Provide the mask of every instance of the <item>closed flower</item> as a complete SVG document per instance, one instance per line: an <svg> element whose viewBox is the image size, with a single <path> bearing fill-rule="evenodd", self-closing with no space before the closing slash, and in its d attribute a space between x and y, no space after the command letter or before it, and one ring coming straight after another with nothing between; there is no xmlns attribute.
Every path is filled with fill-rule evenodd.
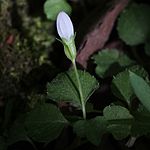
<svg viewBox="0 0 150 150"><path fill-rule="evenodd" d="M71 20L69 16L64 12L60 12L57 17L56 25L57 27L57 31L62 41L61 41L64 46L64 50L65 54L69 60L70 59L73 62L75 62L76 54L76 49L74 39L75 38L73 25Z"/></svg>

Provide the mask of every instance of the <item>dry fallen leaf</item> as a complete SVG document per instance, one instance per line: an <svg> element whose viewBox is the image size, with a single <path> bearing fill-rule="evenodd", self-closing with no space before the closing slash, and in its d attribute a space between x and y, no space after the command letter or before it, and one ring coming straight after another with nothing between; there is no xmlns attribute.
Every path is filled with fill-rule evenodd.
<svg viewBox="0 0 150 150"><path fill-rule="evenodd" d="M78 53L76 60L83 68L87 68L87 62L90 56L94 53L100 49L102 49L109 38L111 32L113 28L115 22L118 16L121 12L127 5L129 1L130 0L119 0L114 2L106 12L98 21L95 25L93 29L93 30L86 34L79 48Z"/></svg>

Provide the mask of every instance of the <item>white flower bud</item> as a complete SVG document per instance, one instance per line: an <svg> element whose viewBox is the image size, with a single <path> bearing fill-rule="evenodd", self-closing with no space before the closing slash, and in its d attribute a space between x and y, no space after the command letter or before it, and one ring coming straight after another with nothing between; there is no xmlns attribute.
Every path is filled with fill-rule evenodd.
<svg viewBox="0 0 150 150"><path fill-rule="evenodd" d="M61 38L67 40L68 42L71 38L72 37L74 36L74 30L72 22L69 16L64 12L60 12L57 17L57 21L56 23L57 27L57 31L59 35Z"/></svg>

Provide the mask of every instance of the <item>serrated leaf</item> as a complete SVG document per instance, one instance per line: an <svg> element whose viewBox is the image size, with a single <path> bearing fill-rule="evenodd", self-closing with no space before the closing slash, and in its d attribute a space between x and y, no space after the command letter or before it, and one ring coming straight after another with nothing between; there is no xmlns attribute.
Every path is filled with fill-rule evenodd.
<svg viewBox="0 0 150 150"><path fill-rule="evenodd" d="M27 116L25 121L25 125L27 132L29 136L30 137L34 140L40 142L49 142L57 138L60 134L66 125L67 123L67 121L61 113L57 107L51 104L44 104L40 106L39 106L30 112Z"/></svg>
<svg viewBox="0 0 150 150"><path fill-rule="evenodd" d="M57 14L61 11L63 11L69 14L71 13L71 6L65 1L67 0L46 0L45 4L44 5L44 11L48 19L55 20L57 16Z"/></svg>
<svg viewBox="0 0 150 150"><path fill-rule="evenodd" d="M48 97L53 100L58 102L62 101L66 101L71 102L75 104L80 107L81 107L80 98L78 90L78 86L75 74L73 70L70 70L70 71L63 73L58 74L55 79L54 79L49 83L48 83L47 87L48 93ZM98 83L96 79L88 73L84 71L80 71L78 70L79 75L81 83L83 93L83 97L85 102L86 103L88 99L91 95L98 87Z"/></svg>
<svg viewBox="0 0 150 150"><path fill-rule="evenodd" d="M102 135L106 132L107 122L104 118L105 117L101 117L99 116L95 118L90 120L81 120L77 121L74 125L74 130L77 135L82 138L84 137L85 138L95 145L99 145L99 144L101 140Z"/></svg>
<svg viewBox="0 0 150 150"><path fill-rule="evenodd" d="M120 38L129 45L137 45L145 42L150 35L150 27L149 29L150 23L150 6L143 4L137 4L133 3L127 8L123 11L119 19L118 23L118 27L117 27Z"/></svg>
<svg viewBox="0 0 150 150"><path fill-rule="evenodd" d="M125 71L118 74L113 78L112 85L112 90L114 94L115 95L119 98L126 101L129 105L130 103L130 102L134 95L132 94L134 94L130 84L129 78L129 74L128 70Z"/></svg>
<svg viewBox="0 0 150 150"><path fill-rule="evenodd" d="M136 65L134 66L133 66L118 74L113 78L112 83L112 88L113 94L117 96L119 98L125 101L126 101L129 105L131 101L134 97L135 96L132 88L130 82L129 75L129 71L135 72L136 73L145 78L149 77L148 76L147 72L141 67Z"/></svg>
<svg viewBox="0 0 150 150"><path fill-rule="evenodd" d="M130 78L131 84L135 94L146 109L150 111L150 87L146 81L144 79L132 72L130 72Z"/></svg>
<svg viewBox="0 0 150 150"><path fill-rule="evenodd" d="M109 77L107 76L112 76L118 73L119 72L125 67L129 66L134 63L132 60L127 57L128 56L121 52L120 52L116 49L106 49L102 50L97 54L93 56L94 62L97 64L96 69L96 73L102 78Z"/></svg>
<svg viewBox="0 0 150 150"><path fill-rule="evenodd" d="M125 108L121 106L109 106L105 107L105 108L103 112L105 119L108 121L109 125L107 126L107 130L111 133L112 133L114 137L118 140L120 140L126 138L130 133L131 128L131 124L133 117L126 108Z"/></svg>
<svg viewBox="0 0 150 150"><path fill-rule="evenodd" d="M114 121L117 120L115 121L121 120L123 120L121 121L128 119L126 120L131 119L133 118L129 111L125 107L119 106L108 106L106 107L105 107L103 112L104 116L106 119L106 120L110 121Z"/></svg>

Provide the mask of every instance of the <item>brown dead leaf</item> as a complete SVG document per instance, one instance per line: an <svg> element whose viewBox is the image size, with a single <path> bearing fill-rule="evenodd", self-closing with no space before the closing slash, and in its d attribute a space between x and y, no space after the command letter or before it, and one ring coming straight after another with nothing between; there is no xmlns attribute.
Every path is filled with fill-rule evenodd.
<svg viewBox="0 0 150 150"><path fill-rule="evenodd" d="M100 49L104 47L105 44L109 38L111 32L113 28L115 22L118 16L121 12L127 5L129 1L130 0L117 0L107 11L98 21L93 29L93 30L86 34L79 48L78 53L76 60L83 68L87 68L87 62L89 58L92 54L96 52Z"/></svg>

